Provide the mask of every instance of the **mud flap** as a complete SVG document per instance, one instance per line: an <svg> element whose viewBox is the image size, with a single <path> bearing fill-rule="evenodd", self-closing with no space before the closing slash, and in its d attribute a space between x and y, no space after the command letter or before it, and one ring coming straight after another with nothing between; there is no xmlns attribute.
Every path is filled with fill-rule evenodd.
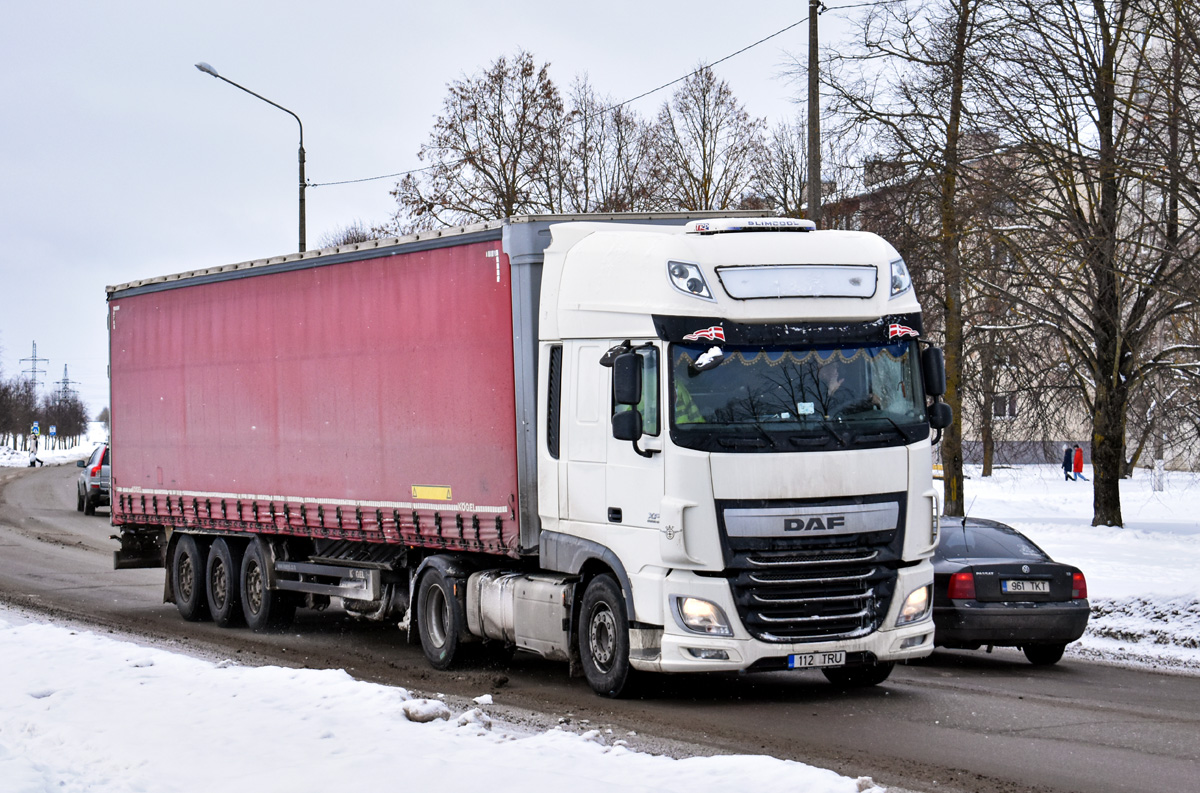
<svg viewBox="0 0 1200 793"><path fill-rule="evenodd" d="M126 531L110 537L120 542L120 549L113 552L114 569L162 568L166 567L165 561L166 541L164 533L158 529L140 531Z"/></svg>

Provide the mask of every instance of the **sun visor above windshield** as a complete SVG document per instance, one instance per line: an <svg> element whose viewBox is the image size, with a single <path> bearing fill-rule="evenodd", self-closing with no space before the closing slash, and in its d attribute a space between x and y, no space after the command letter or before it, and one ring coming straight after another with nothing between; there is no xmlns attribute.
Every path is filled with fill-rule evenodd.
<svg viewBox="0 0 1200 793"><path fill-rule="evenodd" d="M822 323L779 323L745 324L713 317L700 317L653 315L655 331L660 339L671 342L709 342L741 346L748 345L843 345L888 344L906 339L919 337L922 332L921 315L916 313L883 316L875 320Z"/></svg>

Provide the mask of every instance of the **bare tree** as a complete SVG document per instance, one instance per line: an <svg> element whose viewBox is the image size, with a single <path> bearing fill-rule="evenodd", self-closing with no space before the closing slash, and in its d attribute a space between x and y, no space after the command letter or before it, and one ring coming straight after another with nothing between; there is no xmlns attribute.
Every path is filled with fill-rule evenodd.
<svg viewBox="0 0 1200 793"><path fill-rule="evenodd" d="M765 121L751 118L725 81L718 79L711 68L703 67L687 79L669 101L661 107L654 128L658 178L664 208L685 210L728 209L737 207L752 185L754 164L761 148Z"/></svg>
<svg viewBox="0 0 1200 793"><path fill-rule="evenodd" d="M397 216L383 230L398 233L432 225L451 225L551 210L553 197L546 195L544 171L554 165L561 132L563 104L558 90L548 75L548 63L537 67L531 54L521 50L512 57L500 57L484 72L452 82L427 143L422 146L419 157L429 164L426 169L404 177L392 192L398 203Z"/></svg>
<svg viewBox="0 0 1200 793"><path fill-rule="evenodd" d="M1141 390L1168 370L1193 383L1199 363L1194 339L1168 336L1195 312L1197 291L1196 252L1196 138L1186 142L1171 133L1191 126L1195 111L1181 101L1183 87L1162 55L1163 43L1182 39L1177 23L1187 6L1143 0L1019 0L1011 5L1014 25L1005 42L990 55L996 85L992 97L999 123L1017 140L1024 179L1014 197L1024 211L1025 225L1006 236L1017 269L1007 286L991 285L1028 320L1053 330L1062 346L1075 390L1086 403L1091 425L1094 472L1093 525L1123 524L1118 483L1127 466L1126 448L1129 413ZM1157 406L1170 390L1160 386ZM1188 212L1178 212L1179 201L1188 203ZM1166 103L1151 101L1156 89Z"/></svg>
<svg viewBox="0 0 1200 793"><path fill-rule="evenodd" d="M361 243L389 236L381 229L375 229L365 225L361 220L357 219L346 225L336 228L322 235L319 242L319 248L339 247Z"/></svg>
<svg viewBox="0 0 1200 793"><path fill-rule="evenodd" d="M649 125L635 112L614 103L610 97L600 97L584 75L575 80L569 98L570 110L566 113L560 159L555 175L561 182L561 198L557 211L573 213L638 211L653 208L653 186L651 178L652 144Z"/></svg>
<svg viewBox="0 0 1200 793"><path fill-rule="evenodd" d="M842 122L839 134L848 139L856 135L872 150L876 166L901 185L890 193L908 192L904 205L912 210L911 248L902 250L914 268L940 271L936 283L942 302L931 318L943 332L948 385L945 399L954 412L954 421L942 437L942 457L945 474L944 510L950 515L964 514L963 471L964 302L966 281L963 253L970 212L963 204L981 200L973 194L969 171L963 168L963 139L983 134L975 107L984 70L980 58L984 42L997 35L1000 17L985 0L916 1L873 6L860 21L857 48L832 55L826 71L833 115Z"/></svg>

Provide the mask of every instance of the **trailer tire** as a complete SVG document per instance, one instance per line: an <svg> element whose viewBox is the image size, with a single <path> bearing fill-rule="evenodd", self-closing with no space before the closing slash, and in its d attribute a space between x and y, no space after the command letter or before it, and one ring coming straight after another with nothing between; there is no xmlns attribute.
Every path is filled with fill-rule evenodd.
<svg viewBox="0 0 1200 793"><path fill-rule="evenodd" d="M890 675L894 667L894 662L884 662L872 665L851 667L828 667L821 669L824 675L830 683L842 689L864 688L877 685L885 681Z"/></svg>
<svg viewBox="0 0 1200 793"><path fill-rule="evenodd" d="M241 541L232 539L219 538L212 543L209 550L206 568L206 589L210 613L218 626L225 628L235 627L246 624L241 604L241 591L240 587L243 550Z"/></svg>
<svg viewBox="0 0 1200 793"><path fill-rule="evenodd" d="M616 698L628 691L633 671L629 662L630 643L628 621L621 589L612 576L604 574L592 579L587 586L582 601L578 631L578 645L584 674L592 689L600 696Z"/></svg>
<svg viewBox="0 0 1200 793"><path fill-rule="evenodd" d="M205 582L206 557L204 544L191 535L183 533L176 542L172 556L171 580L174 599L181 616L188 621L204 621L210 618ZM93 506L88 514L94 514Z"/></svg>
<svg viewBox="0 0 1200 793"><path fill-rule="evenodd" d="M453 583L440 569L430 567L421 578L418 590L417 606L418 628L423 651L430 664L436 669L443 670L450 668L455 662L458 651L460 638L465 631L466 621L462 606L456 596Z"/></svg>
<svg viewBox="0 0 1200 793"><path fill-rule="evenodd" d="M241 596L242 611L248 627L257 632L277 631L285 628L291 624L295 615L296 603L290 592L270 588L271 568L273 556L266 542L259 537L249 543L242 559L238 584Z"/></svg>

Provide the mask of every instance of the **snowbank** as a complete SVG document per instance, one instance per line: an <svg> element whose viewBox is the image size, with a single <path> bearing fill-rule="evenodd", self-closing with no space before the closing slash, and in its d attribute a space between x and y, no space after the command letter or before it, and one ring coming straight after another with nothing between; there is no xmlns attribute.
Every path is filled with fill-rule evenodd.
<svg viewBox="0 0 1200 793"><path fill-rule="evenodd" d="M497 793L568 789L574 793L609 793L614 790L654 793L728 793L732 790L791 791L798 793L884 793L868 779L855 780L803 764L762 756L715 756L678 760L628 750L617 737L594 730L579 736L559 729L528 735L487 715L489 700L456 715L444 701L413 699L406 690L356 681L342 671L242 667L227 661L218 664L47 624L22 624L15 613L0 610L0 665L5 677L0 693L0 789L22 793L251 791L280 790L432 790L478 787Z"/></svg>

